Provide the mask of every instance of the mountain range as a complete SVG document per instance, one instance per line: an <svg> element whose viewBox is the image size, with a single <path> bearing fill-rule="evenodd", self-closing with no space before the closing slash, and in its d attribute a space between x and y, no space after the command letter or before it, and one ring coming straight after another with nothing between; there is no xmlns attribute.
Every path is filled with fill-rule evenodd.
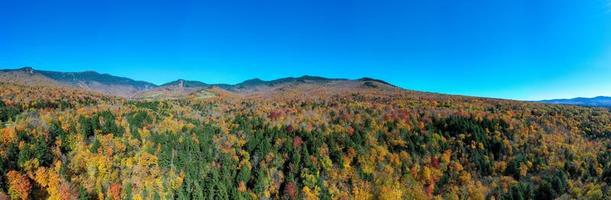
<svg viewBox="0 0 611 200"><path fill-rule="evenodd" d="M110 95L125 97L130 97L142 91L145 91L157 87L155 84L143 81L136 81L128 78L115 76L108 74L102 74L93 71L75 72L58 72L52 71L36 70L30 67L23 67L25 68L13 69L8 69L0 70L0 82L5 82L23 85L65 86L74 87Z"/></svg>
<svg viewBox="0 0 611 200"><path fill-rule="evenodd" d="M209 84L201 81L180 79L159 85L150 82L133 80L129 78L100 73L94 71L72 72L64 72L37 70L29 67L14 69L6 69L0 70L0 82L12 83L22 85L38 85L79 88L88 91L126 98L143 99L170 99L186 97L206 98L223 94L230 95L265 95L270 93L292 91L303 93L316 90L322 87L341 90L367 89L382 90L402 90L402 89L385 81L371 78L350 79L336 78L329 78L313 76L289 77L266 81L256 78L248 80L235 84ZM537 101L541 103L604 107L611 107L611 97L599 96L592 98L556 99Z"/></svg>
<svg viewBox="0 0 611 200"><path fill-rule="evenodd" d="M347 90L357 88L379 89L383 90L394 89L401 89L393 85L384 81L371 78L352 79L329 78L313 76L290 77L267 81L256 78L244 81L237 84L210 84L199 81L179 79L174 81L159 85L144 81L139 81L108 74L102 74L94 71L74 72L63 72L36 70L30 67L24 67L16 69L8 69L0 70L0 82L12 83L22 85L40 85L77 88L99 93L127 98L178 98L186 96L194 96L203 98L218 95L221 93L240 94L261 94L278 91L285 91L298 88L302 91L312 90L321 86Z"/></svg>
<svg viewBox="0 0 611 200"><path fill-rule="evenodd" d="M605 96L596 96L598 97L588 98L580 97L576 98L566 99L558 99L544 100L538 102L553 104L557 104L576 105L584 106L599 107L611 107L611 97Z"/></svg>

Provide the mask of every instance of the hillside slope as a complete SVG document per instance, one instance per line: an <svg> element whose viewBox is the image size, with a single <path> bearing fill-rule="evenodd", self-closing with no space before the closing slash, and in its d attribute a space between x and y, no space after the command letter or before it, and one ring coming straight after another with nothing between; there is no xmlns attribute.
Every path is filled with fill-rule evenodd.
<svg viewBox="0 0 611 200"><path fill-rule="evenodd" d="M37 70L27 67L16 69L0 70L0 82L15 83L25 85L44 85L48 84L55 85L60 85L74 87L97 92L105 94L123 97L131 97L135 94L156 87L154 84L142 81L137 81L127 78L115 76L107 74L101 74L93 71L77 72L60 72Z"/></svg>
<svg viewBox="0 0 611 200"><path fill-rule="evenodd" d="M7 83L12 83L21 85L38 86L58 86L63 85L57 81L43 75L39 73L35 73L32 68L20 68L22 69L10 70L0 70L0 82Z"/></svg>

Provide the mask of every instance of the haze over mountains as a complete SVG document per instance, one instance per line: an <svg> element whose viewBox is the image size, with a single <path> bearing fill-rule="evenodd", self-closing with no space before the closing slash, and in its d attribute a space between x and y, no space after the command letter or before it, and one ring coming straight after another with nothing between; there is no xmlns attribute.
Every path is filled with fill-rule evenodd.
<svg viewBox="0 0 611 200"><path fill-rule="evenodd" d="M598 97L588 98L580 97L576 98L566 99L555 99L538 101L544 103L556 104L577 105L585 106L602 107L611 107L611 97L603 96L596 96Z"/></svg>
<svg viewBox="0 0 611 200"><path fill-rule="evenodd" d="M37 70L30 67L15 69L8 69L0 70L0 82L6 82L24 85L52 85L66 87L74 87L104 94L128 98L179 98L185 96L195 96L204 98L222 93L247 94L260 93L298 89L305 91L316 88L321 86L342 89L351 89L359 87L363 88L390 89L399 89L399 88L384 81L370 78L364 78L353 80L345 79L328 78L313 76L290 77L267 81L256 78L252 79L236 84L210 84L199 81L178 79L178 80L159 85L144 81L138 81L123 77L114 76L109 74L102 74L94 71L74 72L61 72Z"/></svg>

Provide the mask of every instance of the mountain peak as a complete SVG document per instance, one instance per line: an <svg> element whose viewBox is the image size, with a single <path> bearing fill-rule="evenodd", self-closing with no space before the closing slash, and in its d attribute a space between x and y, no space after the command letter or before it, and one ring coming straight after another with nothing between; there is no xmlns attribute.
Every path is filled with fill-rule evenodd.
<svg viewBox="0 0 611 200"><path fill-rule="evenodd" d="M251 85L263 84L267 81L264 81L258 78L252 78L254 79L249 79L242 82L237 85L244 85L242 86Z"/></svg>
<svg viewBox="0 0 611 200"><path fill-rule="evenodd" d="M92 70L87 70L79 73L86 74L101 74L97 72ZM109 75L107 74L102 74L105 75ZM78 73L77 71L76 73Z"/></svg>
<svg viewBox="0 0 611 200"><path fill-rule="evenodd" d="M32 67L26 66L23 67L15 69L1 69L0 72L24 72L28 74L33 74L35 71Z"/></svg>
<svg viewBox="0 0 611 200"><path fill-rule="evenodd" d="M186 87L204 87L209 86L209 85L203 82L190 80L181 79L177 79L177 80L160 85L163 86L176 86L181 88Z"/></svg>
<svg viewBox="0 0 611 200"><path fill-rule="evenodd" d="M314 80L331 80L331 79L323 77L318 76L304 75L303 76L296 78L299 79Z"/></svg>
<svg viewBox="0 0 611 200"><path fill-rule="evenodd" d="M24 72L32 73L34 70L32 67L26 66L21 68L18 70L26 71Z"/></svg>
<svg viewBox="0 0 611 200"><path fill-rule="evenodd" d="M320 82L337 81L342 80L346 80L348 79L333 78L329 78L318 76L306 75L304 75L302 76L294 79L297 81L311 81Z"/></svg>
<svg viewBox="0 0 611 200"><path fill-rule="evenodd" d="M373 82L377 82L387 85L391 86L396 87L396 86L385 81L378 79L376 79L368 77L364 77L356 80L359 80L357 81Z"/></svg>

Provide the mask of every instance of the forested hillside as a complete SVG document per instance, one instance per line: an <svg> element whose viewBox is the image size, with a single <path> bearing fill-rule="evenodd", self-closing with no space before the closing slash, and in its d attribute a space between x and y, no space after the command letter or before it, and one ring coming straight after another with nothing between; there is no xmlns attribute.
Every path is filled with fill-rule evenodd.
<svg viewBox="0 0 611 200"><path fill-rule="evenodd" d="M433 94L394 89L381 89L373 81L350 89L315 87L286 87L267 93L241 95L219 92L206 98L187 97L169 100L128 100L63 87L24 86L6 83L0 84L0 199L302 199L605 199L611 196L611 112L607 109L557 105Z"/></svg>

